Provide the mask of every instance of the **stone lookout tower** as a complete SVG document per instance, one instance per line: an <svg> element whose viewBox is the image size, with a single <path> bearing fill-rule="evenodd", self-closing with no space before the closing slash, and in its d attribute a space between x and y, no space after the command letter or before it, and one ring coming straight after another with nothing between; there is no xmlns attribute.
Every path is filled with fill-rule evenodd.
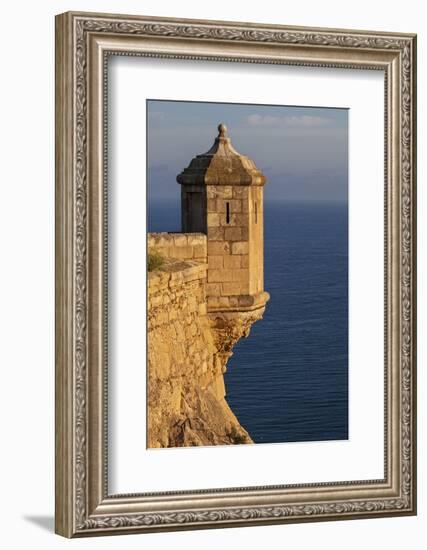
<svg viewBox="0 0 427 550"><path fill-rule="evenodd" d="M232 145L225 125L221 123L218 127L219 133L211 149L205 153L196 156L176 179L181 185L182 229L183 233L200 232L207 234L208 248L207 304L209 312L248 312L264 308L269 296L264 290L263 217L263 188L266 178L251 159L237 152Z"/></svg>

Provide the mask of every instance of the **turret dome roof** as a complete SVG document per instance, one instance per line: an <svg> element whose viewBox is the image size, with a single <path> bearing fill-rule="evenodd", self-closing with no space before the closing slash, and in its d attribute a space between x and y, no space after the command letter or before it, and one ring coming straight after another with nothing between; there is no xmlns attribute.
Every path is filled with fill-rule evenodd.
<svg viewBox="0 0 427 550"><path fill-rule="evenodd" d="M177 177L178 183L186 185L264 185L266 179L262 172L257 168L253 160L248 157L237 152L233 146L229 137L226 125L222 123L218 127L218 134L212 146L207 152L198 155L192 159L188 167L183 170Z"/></svg>

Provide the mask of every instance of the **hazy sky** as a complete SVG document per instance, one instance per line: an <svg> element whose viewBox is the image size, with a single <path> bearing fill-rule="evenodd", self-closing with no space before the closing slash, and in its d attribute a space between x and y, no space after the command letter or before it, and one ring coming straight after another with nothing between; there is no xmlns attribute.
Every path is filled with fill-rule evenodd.
<svg viewBox="0 0 427 550"><path fill-rule="evenodd" d="M179 197L180 189L175 176L185 168L193 157L208 150L212 145L217 134L217 127L220 122L226 123L235 150L253 159L258 167L266 175L265 200L308 200L347 201L348 167L348 111L343 109L273 106L215 103L159 101L150 99L147 103L148 117L148 191L150 199Z"/></svg>

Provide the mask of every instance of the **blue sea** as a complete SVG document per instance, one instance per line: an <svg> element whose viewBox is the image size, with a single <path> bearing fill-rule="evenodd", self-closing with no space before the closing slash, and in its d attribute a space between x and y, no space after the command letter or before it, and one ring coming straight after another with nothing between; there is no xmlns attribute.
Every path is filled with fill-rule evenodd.
<svg viewBox="0 0 427 550"><path fill-rule="evenodd" d="M264 209L265 286L271 297L262 320L253 325L249 337L238 342L228 363L225 379L227 400L231 408L256 443L270 443L348 439L348 217L347 204L317 202L307 203L265 202ZM150 201L148 216L148 231L180 231L180 205L169 201Z"/></svg>

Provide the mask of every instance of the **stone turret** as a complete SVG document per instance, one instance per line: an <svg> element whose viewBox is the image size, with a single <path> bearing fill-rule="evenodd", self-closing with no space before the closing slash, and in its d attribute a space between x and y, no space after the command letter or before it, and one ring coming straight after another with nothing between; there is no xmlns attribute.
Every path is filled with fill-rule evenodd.
<svg viewBox="0 0 427 550"><path fill-rule="evenodd" d="M263 217L263 188L266 178L251 159L237 152L232 145L225 125L221 123L218 127L219 133L212 147L205 153L196 156L176 179L181 185L182 231L186 233L201 232L207 234L208 244L207 303L209 312L249 312L257 310L263 311L269 296L264 290Z"/></svg>

